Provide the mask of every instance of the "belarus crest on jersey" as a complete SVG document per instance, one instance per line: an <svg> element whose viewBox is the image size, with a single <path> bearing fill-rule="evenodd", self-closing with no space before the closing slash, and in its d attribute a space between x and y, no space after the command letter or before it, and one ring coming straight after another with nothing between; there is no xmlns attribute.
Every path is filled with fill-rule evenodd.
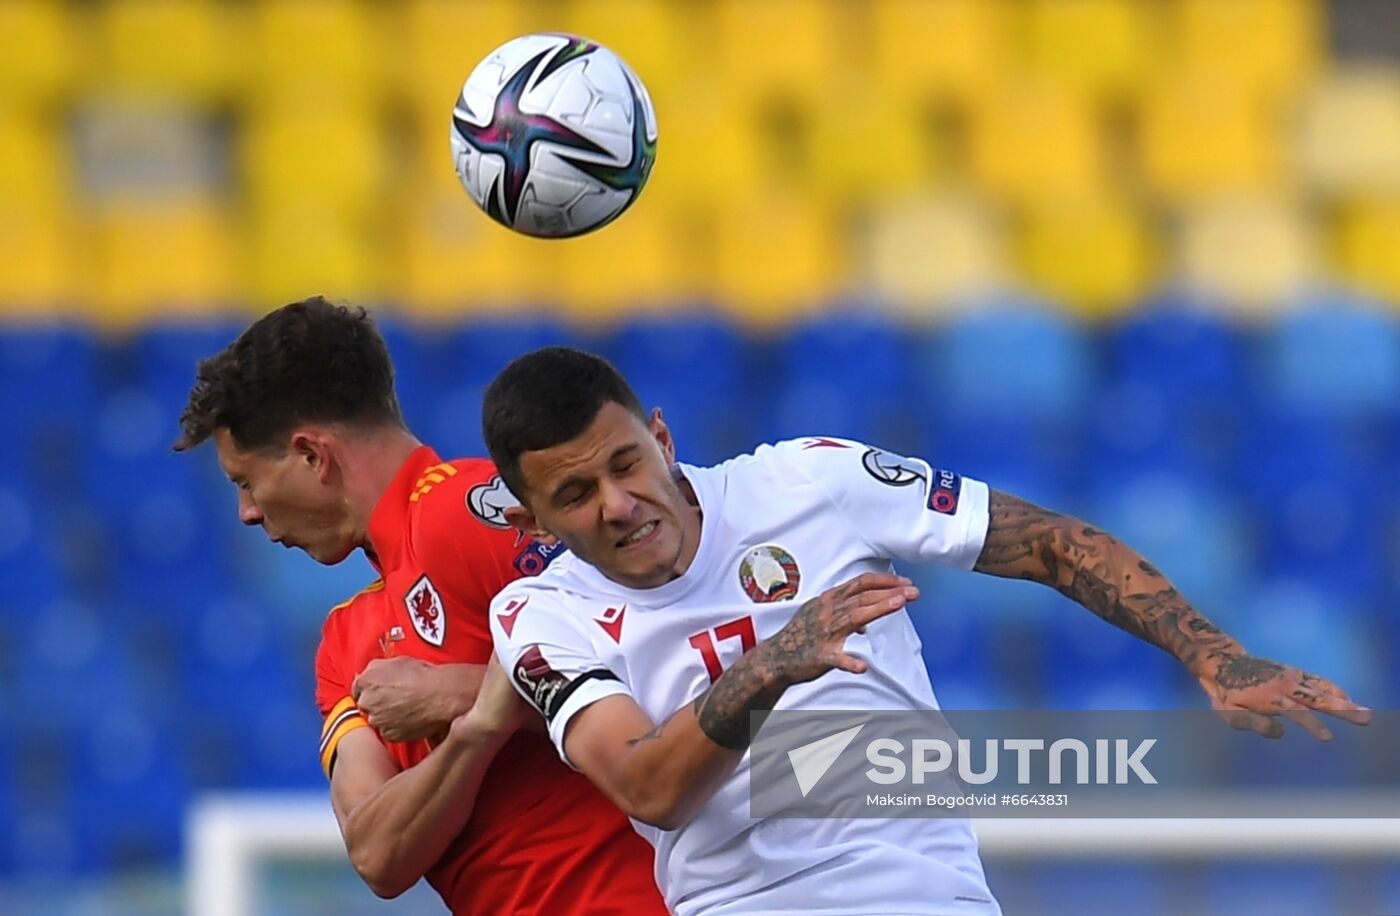
<svg viewBox="0 0 1400 916"><path fill-rule="evenodd" d="M800 571L794 558L784 549L775 545L764 545L752 549L744 555L739 566L739 577L741 586L750 599L757 603L768 603L791 599L797 595L800 584Z"/></svg>
<svg viewBox="0 0 1400 916"><path fill-rule="evenodd" d="M416 632L427 642L436 647L441 647L445 638L446 618L444 606L440 596L426 575L422 576L413 586L405 596L405 602L410 620Z"/></svg>

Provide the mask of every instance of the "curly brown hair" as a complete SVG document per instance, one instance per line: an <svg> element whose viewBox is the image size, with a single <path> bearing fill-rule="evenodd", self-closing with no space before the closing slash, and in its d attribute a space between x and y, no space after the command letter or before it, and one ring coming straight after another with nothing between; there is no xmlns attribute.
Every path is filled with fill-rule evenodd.
<svg viewBox="0 0 1400 916"><path fill-rule="evenodd" d="M186 451L209 439L217 429L227 428L235 444L242 450L278 449L296 425L307 422L371 424L403 422L395 391L393 367L384 340L366 309L334 304L319 295L284 306L257 320L224 350L198 363L195 384L180 418L181 435L174 445L176 451Z"/></svg>

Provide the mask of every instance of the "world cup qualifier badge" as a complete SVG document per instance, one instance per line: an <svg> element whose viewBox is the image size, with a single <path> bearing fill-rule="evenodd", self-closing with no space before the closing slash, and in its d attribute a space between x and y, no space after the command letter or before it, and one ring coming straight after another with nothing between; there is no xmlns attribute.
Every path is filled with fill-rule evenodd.
<svg viewBox="0 0 1400 916"><path fill-rule="evenodd" d="M784 549L775 545L763 545L752 549L745 554L739 565L739 577L741 586L749 598L756 603L770 603L794 598L799 592L801 575L796 560Z"/></svg>

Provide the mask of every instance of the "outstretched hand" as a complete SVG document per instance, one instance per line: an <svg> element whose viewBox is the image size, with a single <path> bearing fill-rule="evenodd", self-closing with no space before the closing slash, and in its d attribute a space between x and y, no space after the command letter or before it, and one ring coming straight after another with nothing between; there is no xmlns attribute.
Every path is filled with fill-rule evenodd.
<svg viewBox="0 0 1400 916"><path fill-rule="evenodd" d="M1200 683L1218 714L1233 728L1277 739L1284 735L1283 719L1290 720L1321 741L1331 741L1332 733L1312 711L1322 712L1352 724L1365 726L1371 719L1371 710L1354 702L1343 689L1328 680L1293 667L1248 654L1227 655L1211 673L1200 676Z"/></svg>

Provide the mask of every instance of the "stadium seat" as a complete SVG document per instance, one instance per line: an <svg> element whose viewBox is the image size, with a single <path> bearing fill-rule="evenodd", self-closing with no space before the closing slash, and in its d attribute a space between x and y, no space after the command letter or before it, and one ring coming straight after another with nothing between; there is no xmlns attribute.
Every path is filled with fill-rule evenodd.
<svg viewBox="0 0 1400 916"><path fill-rule="evenodd" d="M1152 37L1160 32L1158 5L1138 0L1038 0L1024 5L1027 44L1026 55L1029 66L1046 77L1069 85L1094 98L1115 101L1136 92L1150 76L1160 52Z"/></svg>
<svg viewBox="0 0 1400 916"><path fill-rule="evenodd" d="M1096 190L1103 181L1107 163L1102 131L1087 103L1060 84L1043 81L1009 81L995 95L971 111L969 127L969 170L981 187L996 197L1018 202L1085 194ZM1035 149L1036 155L1026 155L1027 149Z"/></svg>
<svg viewBox="0 0 1400 916"><path fill-rule="evenodd" d="M384 138L371 108L346 105L318 106L312 110L288 109L253 118L242 133L241 163L248 185L249 201L259 210L314 205L350 217L363 216L379 203L387 168ZM448 162L444 125L442 162Z"/></svg>
<svg viewBox="0 0 1400 916"><path fill-rule="evenodd" d="M667 92L681 100L688 94L689 84L706 79L695 57L696 47L685 39L706 15L703 5L690 4L680 0L566 0L563 12L566 30L600 41L620 56L634 70L653 96L653 102L659 104L656 93ZM527 29L498 34L523 34Z"/></svg>
<svg viewBox="0 0 1400 916"><path fill-rule="evenodd" d="M1025 911L1033 911L1044 916L1115 916L1129 912L1137 916L1167 916L1181 912L1172 907L1173 877L1153 865L1121 861L1105 861L1081 864L1072 862L1039 865L1031 870L1030 885L1034 890L1027 896ZM1009 913L1016 911L1011 900L1000 899Z"/></svg>
<svg viewBox="0 0 1400 916"><path fill-rule="evenodd" d="M716 260L712 286L708 291L723 310L747 324L762 326L799 316L838 292L845 278L839 222L828 209L791 194L773 193L724 202L716 225Z"/></svg>
<svg viewBox="0 0 1400 916"><path fill-rule="evenodd" d="M1096 376L1088 341L1077 326L1049 307L1011 300L953 319L947 326L940 344L927 353L925 395L932 403L947 404L949 411L983 419L1017 418L1035 422L1062 423L1076 418Z"/></svg>
<svg viewBox="0 0 1400 916"><path fill-rule="evenodd" d="M968 105L980 101L1010 68L1013 51L1012 13L1015 4L999 0L876 0L868 6L874 41L869 65L877 72L881 94L888 94L901 101L917 104L936 98L952 99ZM937 53L930 53L936 43Z"/></svg>
<svg viewBox="0 0 1400 916"><path fill-rule="evenodd" d="M380 227L350 220L338 208L297 204L254 215L250 229L250 275L245 282L245 296L261 310L273 308L315 292L323 292L336 298L358 302L377 301L385 283L386 260L379 236Z"/></svg>
<svg viewBox="0 0 1400 916"><path fill-rule="evenodd" d="M227 215L212 201L195 199L169 202L134 201L105 210L96 219L96 241L87 294L94 308L92 319L103 324L130 324L142 318L163 314L185 318L196 312L214 309L236 299L236 255L233 228Z"/></svg>
<svg viewBox="0 0 1400 916"><path fill-rule="evenodd" d="M1280 125L1269 109L1232 83L1208 77L1191 76L1167 82L1147 94L1142 104L1138 142L1140 165L1147 187L1169 203L1185 203L1211 199L1220 194L1278 188L1286 177L1282 155Z"/></svg>
<svg viewBox="0 0 1400 916"><path fill-rule="evenodd" d="M1170 30L1178 54L1169 66L1179 72L1200 74L1220 84L1227 83L1243 88L1256 98L1280 102L1315 74L1323 57L1325 37L1325 4L1316 0L1180 0L1167 6L1174 21Z"/></svg>
<svg viewBox="0 0 1400 916"><path fill-rule="evenodd" d="M21 207L37 209L60 208L66 204L73 180L61 125L51 118L0 108L0 200L6 201L6 208Z"/></svg>
<svg viewBox="0 0 1400 916"><path fill-rule="evenodd" d="M80 278L73 223L69 213L58 207L45 204L34 206L10 206L0 210L0 246L7 254L0 262L0 315L8 319L50 321L59 316L72 317Z"/></svg>
<svg viewBox="0 0 1400 916"><path fill-rule="evenodd" d="M1341 420L1400 415L1400 331L1391 317L1377 308L1345 295L1316 297L1304 302L1301 309L1282 317L1265 338L1262 383L1273 407Z"/></svg>
<svg viewBox="0 0 1400 916"><path fill-rule="evenodd" d="M240 23L232 6L219 0L116 0L96 6L96 58L93 71L101 74L102 89L153 96L164 96L199 106L222 102L236 83L239 57L235 50L241 46Z"/></svg>
<svg viewBox="0 0 1400 916"><path fill-rule="evenodd" d="M1226 197L1188 209L1182 220L1176 244L1178 254L1177 272L1187 286L1237 312L1255 317L1273 314L1287 305L1288 301L1318 279L1320 267L1315 232L1298 202L1282 198L1245 196L1240 198Z"/></svg>
<svg viewBox="0 0 1400 916"><path fill-rule="evenodd" d="M1247 861L1231 862L1211 865L1200 886L1203 908L1196 911L1206 916L1262 916L1266 914L1295 915L1336 912L1340 888L1335 874L1325 866L1290 862L1286 864L1263 864Z"/></svg>
<svg viewBox="0 0 1400 916"><path fill-rule="evenodd" d="M841 39L850 27L846 6L824 0L773 0L757 5L741 0L719 0L712 8L714 36L718 47L717 75L733 105L763 104L774 95L820 105L851 65L849 44Z"/></svg>
<svg viewBox="0 0 1400 916"><path fill-rule="evenodd" d="M1400 193L1400 76L1392 70L1374 67L1357 66L1343 70L1317 85L1303 97L1299 153L1304 179L1325 193L1357 196Z"/></svg>
<svg viewBox="0 0 1400 916"><path fill-rule="evenodd" d="M1116 198L1096 197L1059 199L1029 209L1021 245L1021 258L1024 276L1038 289L1065 305L1073 314L1092 319L1104 318L1131 307L1146 291L1154 276L1157 258L1153 246L1154 239L1142 217L1142 213Z"/></svg>
<svg viewBox="0 0 1400 916"><path fill-rule="evenodd" d="M950 194L891 197L873 206L857 276L883 301L914 317L927 317L990 294L1000 285L1008 270L1003 249L1003 233L993 210L973 195Z"/></svg>
<svg viewBox="0 0 1400 916"><path fill-rule="evenodd" d="M694 238L687 232L682 217L652 205L659 203L645 194L637 205L604 229L584 235L561 247L554 261L559 269L551 284L550 302L580 321L614 320L696 300L702 281L691 257Z"/></svg>
<svg viewBox="0 0 1400 916"><path fill-rule="evenodd" d="M68 4L43 0L16 0L0 4L0 33L6 36L7 53L0 57L0 98L13 100L23 108L34 109L45 107L71 89L81 62L82 47L74 8Z"/></svg>
<svg viewBox="0 0 1400 916"><path fill-rule="evenodd" d="M1400 262L1393 256L1400 244L1400 196L1362 196L1347 200L1341 207L1334 243L1338 264L1348 284L1370 294L1384 298L1389 303L1400 301Z"/></svg>
<svg viewBox="0 0 1400 916"><path fill-rule="evenodd" d="M251 81L251 103L260 108L273 107L305 113L327 104L354 105L382 97L387 81L386 31L378 18L384 11L363 0L260 0L251 7L247 68ZM350 149L338 149L337 153L348 154Z"/></svg>

